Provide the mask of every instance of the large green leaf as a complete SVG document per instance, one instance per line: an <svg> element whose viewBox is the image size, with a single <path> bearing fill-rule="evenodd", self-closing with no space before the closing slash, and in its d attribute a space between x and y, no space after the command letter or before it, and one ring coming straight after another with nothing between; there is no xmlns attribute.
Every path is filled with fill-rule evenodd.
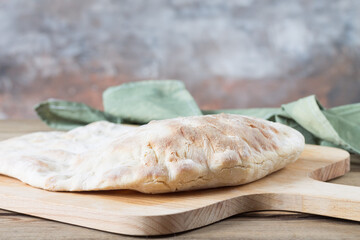
<svg viewBox="0 0 360 240"><path fill-rule="evenodd" d="M68 130L76 127L85 125L92 122L98 121L105 120L118 123L121 123L121 118L116 117L98 110L92 108L82 103L72 102L60 100L51 100L51 99L40 103L34 107L39 117L50 126L54 128L64 130Z"/></svg>
<svg viewBox="0 0 360 240"><path fill-rule="evenodd" d="M193 98L187 90L182 82L173 80L154 80L150 81L136 82L123 84L119 86L108 88L103 94L103 100L105 112L120 117L127 122L140 124L147 123L152 120L158 120L178 117L181 116L189 116L200 115L202 114L199 108Z"/></svg>

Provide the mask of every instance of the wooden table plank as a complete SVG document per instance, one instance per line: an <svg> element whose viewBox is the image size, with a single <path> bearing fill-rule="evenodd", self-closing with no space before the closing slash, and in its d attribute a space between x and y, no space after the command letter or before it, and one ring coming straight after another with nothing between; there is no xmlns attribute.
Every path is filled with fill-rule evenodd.
<svg viewBox="0 0 360 240"><path fill-rule="evenodd" d="M264 211L238 215L205 227L191 231L155 239L163 239L169 237L177 239L245 239L312 239L357 239L360 234L360 223L356 222L313 215L300 213L279 212L273 211ZM71 225L25 215L0 209L0 239L90 239L139 239L133 237L108 233ZM38 120L22 120L10 121L2 120L0 123L0 139L11 137L34 131L47 131L52 130ZM331 182L340 184L360 186L360 159L359 155L352 155L352 170L344 176L333 180Z"/></svg>
<svg viewBox="0 0 360 240"><path fill-rule="evenodd" d="M29 120L0 120L0 140L3 140L8 138L22 135L28 133L39 131L51 131L54 129L49 128L46 124L38 120L33 119Z"/></svg>
<svg viewBox="0 0 360 240"><path fill-rule="evenodd" d="M262 212L250 213L235 216L217 223L198 229L183 233L165 236L167 238L171 237L178 239L280 239L325 239L329 240L334 239L357 239L360 234L360 230L359 223L349 221L299 213ZM14 213L7 212L5 214L0 212L0 233L1 239L75 239L136 239L135 237L113 234L71 225L42 219ZM162 239L165 237L156 237L153 239Z"/></svg>

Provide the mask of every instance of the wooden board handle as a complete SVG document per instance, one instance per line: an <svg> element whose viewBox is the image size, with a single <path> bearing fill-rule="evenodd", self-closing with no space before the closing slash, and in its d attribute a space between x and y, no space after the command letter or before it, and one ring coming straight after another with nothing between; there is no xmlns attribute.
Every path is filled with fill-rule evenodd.
<svg viewBox="0 0 360 240"><path fill-rule="evenodd" d="M247 196L247 200L253 202L253 206L250 210L281 210L308 213L345 219L360 221L360 187L350 186L323 182L311 179L302 182L292 191L287 188L286 192L280 193L265 193L251 196Z"/></svg>
<svg viewBox="0 0 360 240"><path fill-rule="evenodd" d="M302 199L302 205L300 211L310 213L327 216L345 219L352 220L360 221L360 187L351 186L329 183L313 180L311 180L311 183L308 188L302 189L301 193Z"/></svg>

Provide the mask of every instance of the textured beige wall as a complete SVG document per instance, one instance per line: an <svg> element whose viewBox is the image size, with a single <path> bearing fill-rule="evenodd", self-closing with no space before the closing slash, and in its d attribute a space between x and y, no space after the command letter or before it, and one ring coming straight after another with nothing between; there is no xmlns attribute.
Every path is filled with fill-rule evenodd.
<svg viewBox="0 0 360 240"><path fill-rule="evenodd" d="M110 1L16 0L8 1L0 0L0 118L35 118L32 106L38 102L51 97L84 102L101 109L101 92L108 87L125 82L149 79L182 79L202 108L237 108L275 106L311 94L316 94L327 107L360 101L360 0L329 1L325 0L305 1L210 0L206 1L187 0L177 1L153 0Z"/></svg>

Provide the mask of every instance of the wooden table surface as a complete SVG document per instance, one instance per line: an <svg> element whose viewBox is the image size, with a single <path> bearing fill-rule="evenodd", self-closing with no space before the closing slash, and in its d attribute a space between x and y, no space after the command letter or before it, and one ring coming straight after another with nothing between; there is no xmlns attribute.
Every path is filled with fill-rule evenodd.
<svg viewBox="0 0 360 240"><path fill-rule="evenodd" d="M299 213L271 211L265 211L261 212L254 212L237 215L214 224L194 230L183 233L160 237L162 239L166 238L187 239L298 239L359 239L360 235L360 223L358 222L343 220L307 214ZM139 239L139 237L133 237L103 232L53 221L25 215L0 209L0 239ZM2 120L0 123L0 139L4 139L15 136L35 131L45 131L50 129L38 120ZM360 156L356 155L351 155L352 162L351 171L344 176L330 182L349 185L360 186Z"/></svg>

